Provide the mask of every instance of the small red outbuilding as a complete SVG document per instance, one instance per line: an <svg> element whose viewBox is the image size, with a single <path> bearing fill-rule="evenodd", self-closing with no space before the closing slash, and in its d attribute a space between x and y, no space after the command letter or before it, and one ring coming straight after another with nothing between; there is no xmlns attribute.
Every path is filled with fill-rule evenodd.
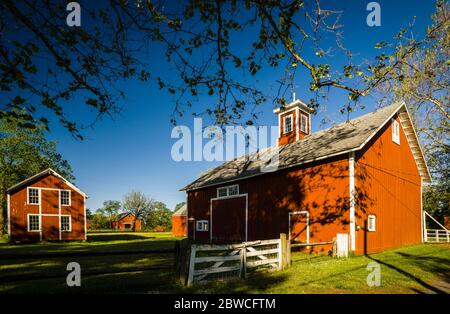
<svg viewBox="0 0 450 314"><path fill-rule="evenodd" d="M175 236L183 237L187 235L187 207L188 206L184 205L182 207L175 212L172 216L172 234Z"/></svg>
<svg viewBox="0 0 450 314"><path fill-rule="evenodd" d="M133 224L135 224L135 226L134 230L136 231L140 231L141 229L141 221L139 218L135 218L134 214L128 213L120 213L114 221L112 221L112 229L117 230L122 230L124 231L129 230L133 230Z"/></svg>

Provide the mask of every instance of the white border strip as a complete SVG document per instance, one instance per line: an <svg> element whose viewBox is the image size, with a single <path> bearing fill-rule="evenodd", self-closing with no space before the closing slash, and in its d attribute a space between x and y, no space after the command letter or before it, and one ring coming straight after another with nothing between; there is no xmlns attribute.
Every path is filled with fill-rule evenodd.
<svg viewBox="0 0 450 314"><path fill-rule="evenodd" d="M350 236L351 250L355 252L356 246L356 239L355 216L355 153L350 151L349 156L349 192L350 208L349 212L350 230Z"/></svg>

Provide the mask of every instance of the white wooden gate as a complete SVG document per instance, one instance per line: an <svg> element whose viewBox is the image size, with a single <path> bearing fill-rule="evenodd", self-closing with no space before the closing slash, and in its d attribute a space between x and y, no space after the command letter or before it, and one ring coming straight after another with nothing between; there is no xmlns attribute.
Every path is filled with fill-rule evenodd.
<svg viewBox="0 0 450 314"><path fill-rule="evenodd" d="M263 268L275 270L282 270L283 264L282 239L275 239L271 240L263 240L230 245L201 245L193 244L191 247L187 286L189 286L197 282L203 282L213 278L219 278L238 277L245 278L248 272L257 268Z"/></svg>

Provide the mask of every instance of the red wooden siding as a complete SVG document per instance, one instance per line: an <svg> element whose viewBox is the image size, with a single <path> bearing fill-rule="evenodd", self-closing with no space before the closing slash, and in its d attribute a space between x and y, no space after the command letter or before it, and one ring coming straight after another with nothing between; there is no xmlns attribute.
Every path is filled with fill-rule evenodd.
<svg viewBox="0 0 450 314"><path fill-rule="evenodd" d="M39 214L39 205L27 205L27 187L36 187L41 188L71 190L71 206L61 206L61 215L71 215L72 232L61 232L61 240L85 240L85 225L84 196L79 193L66 184L63 180L53 175L49 174L35 180L13 192L10 195L10 241L38 241L40 238L40 232L27 232L28 225L27 214ZM57 190L49 190L41 189L41 206L42 240L59 240L59 216L45 216L48 215L57 215L59 212L59 194Z"/></svg>
<svg viewBox="0 0 450 314"><path fill-rule="evenodd" d="M287 144L292 143L303 138L308 134L310 127L310 114L298 108L288 111L279 114L280 124L278 144L279 146ZM292 131L284 135L284 117L288 116L292 114ZM307 117L307 121L306 128L307 132L303 133L301 130L301 115L305 115ZM298 134L298 140L297 137L297 132Z"/></svg>
<svg viewBox="0 0 450 314"><path fill-rule="evenodd" d="M238 181L240 194L248 193L248 240L252 240L278 238L280 233L289 233L289 212L309 210L310 214L310 238L311 242L331 241L338 232L348 233L349 205L348 154L331 159L326 162L319 162L263 175ZM198 220L210 220L210 199L217 197L216 187L210 187L188 192L188 209L189 217ZM195 231L195 240L209 242L210 233L203 231ZM236 223L225 217L223 221L223 229L226 230L226 225ZM329 247L322 247L321 250L329 250ZM226 186L230 184L222 184Z"/></svg>
<svg viewBox="0 0 450 314"><path fill-rule="evenodd" d="M174 236L183 237L187 236L187 216L172 216L172 233Z"/></svg>
<svg viewBox="0 0 450 314"><path fill-rule="evenodd" d="M219 243L220 242L226 243L227 242L236 243L246 241L246 225L247 197L243 195L239 197L211 200L211 223L210 227L213 242Z"/></svg>
<svg viewBox="0 0 450 314"><path fill-rule="evenodd" d="M295 124L297 120L297 110L291 110L291 111L284 113L280 113L280 127L278 143L279 145L283 145L295 142L296 140L296 124ZM292 131L289 133L285 134L284 131L284 117L288 116L292 114Z"/></svg>
<svg viewBox="0 0 450 314"><path fill-rule="evenodd" d="M295 214L293 212L290 216L291 227L290 232L290 239L297 242L307 243L308 238L307 235L308 231L307 224L307 215L304 213L300 212Z"/></svg>
<svg viewBox="0 0 450 314"><path fill-rule="evenodd" d="M421 179L406 137L400 124L400 146L392 141L392 123L388 122L381 132L366 146L367 148L356 154L355 179L356 192L365 200L364 204L356 204L356 223L361 227L356 236L356 253L361 254L365 252L371 253L403 245L421 242ZM376 215L376 231L372 232L366 231L364 227L369 214Z"/></svg>
<svg viewBox="0 0 450 314"><path fill-rule="evenodd" d="M112 228L116 230L132 230L133 226L133 223L135 223L135 230L139 231L140 229L141 231L141 220L139 219L135 219L133 215L130 214L126 216L117 221L113 221L112 224Z"/></svg>

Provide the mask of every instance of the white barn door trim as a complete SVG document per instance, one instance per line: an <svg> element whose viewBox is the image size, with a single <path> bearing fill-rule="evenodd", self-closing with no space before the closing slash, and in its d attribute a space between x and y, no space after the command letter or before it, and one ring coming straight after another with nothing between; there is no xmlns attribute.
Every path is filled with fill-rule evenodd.
<svg viewBox="0 0 450 314"><path fill-rule="evenodd" d="M307 235L306 233L307 239L306 243L309 244L310 242L309 222L309 211L296 211L294 212L289 212L289 241L291 241L291 217L292 215L296 215L305 214L306 216L306 229Z"/></svg>

